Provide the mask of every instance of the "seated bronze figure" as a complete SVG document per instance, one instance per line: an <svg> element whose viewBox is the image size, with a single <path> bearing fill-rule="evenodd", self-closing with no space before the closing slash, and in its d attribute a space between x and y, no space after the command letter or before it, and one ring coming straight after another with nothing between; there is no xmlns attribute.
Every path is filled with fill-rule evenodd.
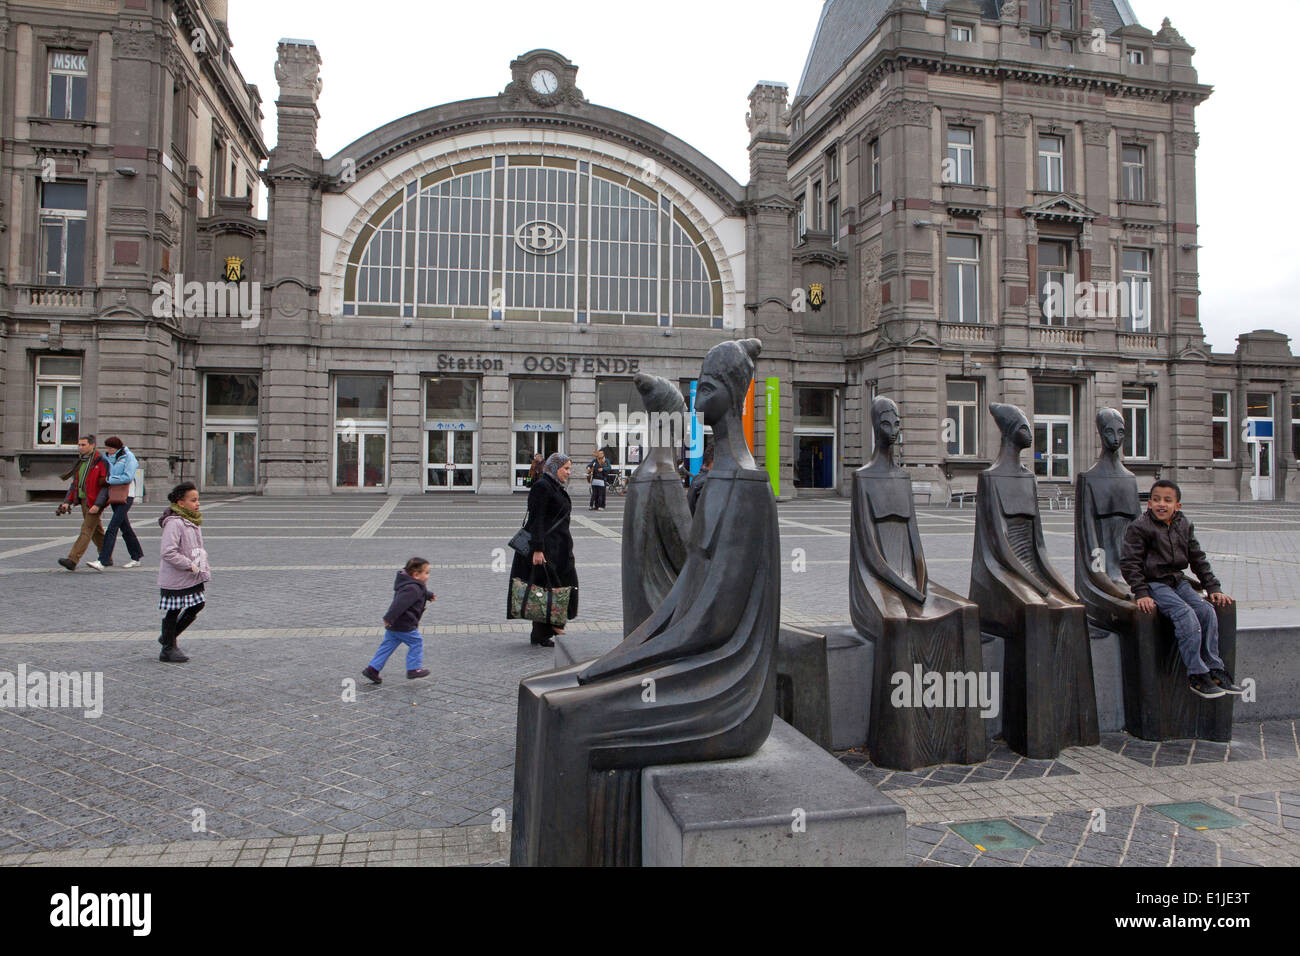
<svg viewBox="0 0 1300 956"><path fill-rule="evenodd" d="M1025 756L1042 759L1055 757L1064 747L1097 744L1100 738L1087 623L1083 605L1047 558L1033 474L1019 462L1023 449L1032 445L1032 435L1026 415L1013 405L993 404L989 408L1003 436L997 461L978 477L975 538L972 560L970 598L979 606L981 630L1004 639L1002 730L1009 748Z"/></svg>
<svg viewBox="0 0 1300 956"><path fill-rule="evenodd" d="M1119 638L1125 731L1142 739L1202 738L1223 741L1232 739L1232 696L1207 701L1187 692L1185 671L1170 621L1155 614L1139 613L1120 569L1124 532L1141 513L1137 477L1122 463L1121 454L1125 436L1124 417L1117 409L1102 407L1095 417L1102 450L1095 464L1076 478L1075 584L1091 622L1102 631L1114 632ZM1232 605L1216 609L1219 623L1219 652L1230 669L1235 665L1236 610Z"/></svg>
<svg viewBox="0 0 1300 956"><path fill-rule="evenodd" d="M701 369L696 407L714 430L715 464L692 521L685 565L663 603L618 646L597 660L527 678L520 684L511 857L512 865L637 865L640 860L640 772L645 766L748 756L762 746L772 725L775 690L775 648L780 614L780 547L775 501L766 472L756 468L743 436L741 411L761 342L751 339L723 342L710 350Z"/></svg>
<svg viewBox="0 0 1300 956"><path fill-rule="evenodd" d="M687 421L687 409L679 388L667 379L642 373L633 377L648 414L647 454L628 482L622 529L623 634L627 636L659 607L676 581L685 562L691 517L686 494L676 470L674 455Z"/></svg>
<svg viewBox="0 0 1300 956"><path fill-rule="evenodd" d="M871 710L867 748L876 766L908 770L936 763L974 763L988 755L977 692L966 680L952 685L962 690L962 701L945 700L940 706L896 706L892 694L899 674L911 685L916 667L923 673L975 675L982 670L978 607L955 594L929 581L914 508L911 481L908 472L892 463L892 450L899 437L900 419L897 405L887 397L876 397L870 410L876 448L871 462L854 472L850 553L850 611L855 629L875 645Z"/></svg>

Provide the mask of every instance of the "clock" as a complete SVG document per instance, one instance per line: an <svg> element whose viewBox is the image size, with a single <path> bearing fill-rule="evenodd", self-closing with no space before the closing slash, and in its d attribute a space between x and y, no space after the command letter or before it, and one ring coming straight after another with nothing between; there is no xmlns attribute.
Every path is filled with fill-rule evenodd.
<svg viewBox="0 0 1300 956"><path fill-rule="evenodd" d="M557 92L559 83L556 74L548 69L539 69L531 74L529 82L532 90L538 94L545 96L553 95Z"/></svg>

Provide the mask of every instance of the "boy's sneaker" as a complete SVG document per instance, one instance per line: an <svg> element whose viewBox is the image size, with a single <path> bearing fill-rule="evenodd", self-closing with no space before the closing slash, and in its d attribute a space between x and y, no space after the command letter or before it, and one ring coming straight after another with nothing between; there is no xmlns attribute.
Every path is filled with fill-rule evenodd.
<svg viewBox="0 0 1300 956"><path fill-rule="evenodd" d="M426 668L422 668L414 670L407 670L406 675L407 679L417 679L429 676L430 670Z"/></svg>
<svg viewBox="0 0 1300 956"><path fill-rule="evenodd" d="M1209 674L1195 674L1189 676L1189 689L1195 694L1206 699L1212 699L1224 696L1226 692L1213 681Z"/></svg>
<svg viewBox="0 0 1300 956"><path fill-rule="evenodd" d="M163 648L159 656L159 660L163 662L180 663L188 662L189 658L181 652L177 646L172 645Z"/></svg>
<svg viewBox="0 0 1300 956"><path fill-rule="evenodd" d="M132 559L123 565L123 569L128 569L136 567L140 565L140 560Z"/></svg>
<svg viewBox="0 0 1300 956"><path fill-rule="evenodd" d="M363 676L373 683L378 684L382 684L382 679L378 671L368 665L363 671Z"/></svg>
<svg viewBox="0 0 1300 956"><path fill-rule="evenodd" d="M68 558L60 558L57 563L69 571L75 571L77 564Z"/></svg>
<svg viewBox="0 0 1300 956"><path fill-rule="evenodd" d="M1214 669L1209 672L1210 679L1221 689L1227 694L1240 695L1244 692L1244 688L1236 684L1226 670L1220 669Z"/></svg>
<svg viewBox="0 0 1300 956"><path fill-rule="evenodd" d="M101 572L105 570L105 566L98 560L92 560L87 562L87 566L97 571Z"/></svg>

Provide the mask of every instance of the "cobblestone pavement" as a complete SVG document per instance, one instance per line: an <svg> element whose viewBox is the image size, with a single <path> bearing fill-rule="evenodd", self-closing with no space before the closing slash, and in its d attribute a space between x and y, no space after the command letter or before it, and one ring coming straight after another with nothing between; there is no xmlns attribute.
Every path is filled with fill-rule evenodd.
<svg viewBox="0 0 1300 956"><path fill-rule="evenodd" d="M157 662L157 504L139 504L131 512L147 556L142 568L68 573L55 564L72 542L73 518L54 519L52 503L0 506L0 672L97 672L103 675L103 716L56 708L0 708L0 863L250 865L499 863L507 856L517 682L552 665L550 652L529 647L521 624L504 621L505 543L522 517L523 499L355 496L302 499L205 498L205 540L215 568L208 606L180 643L194 660L180 667ZM1101 747L1072 749L1042 769L1001 749L982 765L891 776L850 755L845 760L908 808L910 853L916 863L1143 864L1300 862L1295 816L1300 759L1279 749L1294 725L1243 725L1222 755L1204 743L1152 745L1108 734ZM1240 625L1296 622L1300 596L1300 506L1214 505L1187 509L1226 589L1241 601ZM820 497L782 504L783 619L790 624L847 620L848 501ZM414 553L434 562L430 587L439 595L423 619L430 679L407 682L400 649L377 688L358 675L377 644L395 570ZM622 500L613 495L608 512L589 513L577 499L573 527L582 591L581 614L571 631L620 630L619 559ZM970 509L921 507L920 525L934 580L961 593L967 590L974 515ZM1007 817L1057 851L976 850L944 822ZM1152 803L1204 800L1247 821L1233 829L1194 831L1150 809ZM1072 512L1044 512L1048 548L1067 579L1072 575ZM1098 808L1107 808L1107 830L1092 830Z"/></svg>

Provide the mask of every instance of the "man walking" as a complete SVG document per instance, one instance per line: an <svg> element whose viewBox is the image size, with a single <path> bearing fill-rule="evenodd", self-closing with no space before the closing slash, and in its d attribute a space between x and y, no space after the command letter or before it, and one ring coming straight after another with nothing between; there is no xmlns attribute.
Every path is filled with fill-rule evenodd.
<svg viewBox="0 0 1300 956"><path fill-rule="evenodd" d="M79 561L92 541L98 549L103 545L104 533L101 524L100 514L108 494L107 478L108 470L105 460L96 450L94 434L79 437L78 444L79 459L67 497L57 510L57 515L70 512L75 504L80 506L83 518L80 532L68 556L57 562L69 571L75 570Z"/></svg>

